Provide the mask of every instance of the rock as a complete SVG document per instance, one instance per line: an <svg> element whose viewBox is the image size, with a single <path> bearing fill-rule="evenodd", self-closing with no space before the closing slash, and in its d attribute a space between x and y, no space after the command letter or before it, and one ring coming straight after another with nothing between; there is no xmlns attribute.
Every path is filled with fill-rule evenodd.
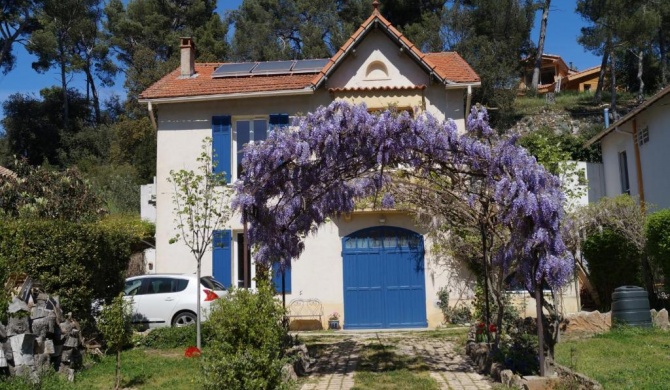
<svg viewBox="0 0 670 390"><path fill-rule="evenodd" d="M502 384L508 387L517 389L522 388L521 378L517 375L512 372L510 369L500 371L500 376Z"/></svg>
<svg viewBox="0 0 670 390"><path fill-rule="evenodd" d="M16 297L14 297L7 310L8 313L12 314L16 313L20 311L30 312L30 310L28 306L25 302L21 300Z"/></svg>
<svg viewBox="0 0 670 390"><path fill-rule="evenodd" d="M289 363L285 364L282 368L282 377L284 382L295 381L299 378L298 377L294 370L293 365Z"/></svg>
<svg viewBox="0 0 670 390"><path fill-rule="evenodd" d="M501 380L501 373L504 369L504 365L496 362L491 365L490 374L491 377L496 380Z"/></svg>
<svg viewBox="0 0 670 390"><path fill-rule="evenodd" d="M293 372L298 376L304 376L308 375L311 370L312 366L312 360L309 356L308 351L306 345L302 344L290 348L286 353L287 357L289 357L293 362Z"/></svg>
<svg viewBox="0 0 670 390"><path fill-rule="evenodd" d="M0 341L4 341L7 337L7 332L5 327L1 322L0 325Z"/></svg>
<svg viewBox="0 0 670 390"><path fill-rule="evenodd" d="M34 365L34 348L35 336L29 333L25 333L10 337L10 341L13 353L13 361L16 366L25 365L31 366Z"/></svg>
<svg viewBox="0 0 670 390"><path fill-rule="evenodd" d="M557 387L560 383L560 378L557 376L550 377L546 376L545 377L535 376L527 376L522 379L523 384L522 387L525 390L540 390L553 389Z"/></svg>
<svg viewBox="0 0 670 390"><path fill-rule="evenodd" d="M582 312L566 315L561 327L564 333L568 334L575 333L591 334L602 333L609 331L611 326L611 318L610 313L601 313L597 311L591 312Z"/></svg>
<svg viewBox="0 0 670 390"><path fill-rule="evenodd" d="M30 331L29 322L29 318L26 316L17 317L19 316L11 316L8 321L7 330L7 336L11 337L17 335L29 332Z"/></svg>
<svg viewBox="0 0 670 390"><path fill-rule="evenodd" d="M668 316L668 311L665 309L660 310L654 317L653 313L655 310L652 309L653 326L661 329L666 330L670 329L670 322Z"/></svg>

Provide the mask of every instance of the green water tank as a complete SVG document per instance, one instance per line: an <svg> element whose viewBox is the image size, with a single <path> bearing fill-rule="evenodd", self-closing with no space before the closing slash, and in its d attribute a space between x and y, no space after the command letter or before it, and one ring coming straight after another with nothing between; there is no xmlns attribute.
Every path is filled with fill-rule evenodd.
<svg viewBox="0 0 670 390"><path fill-rule="evenodd" d="M622 286L615 289L612 298L612 307L611 316L613 325L618 324L626 324L630 326L641 327L651 327L652 323L647 290L637 286Z"/></svg>

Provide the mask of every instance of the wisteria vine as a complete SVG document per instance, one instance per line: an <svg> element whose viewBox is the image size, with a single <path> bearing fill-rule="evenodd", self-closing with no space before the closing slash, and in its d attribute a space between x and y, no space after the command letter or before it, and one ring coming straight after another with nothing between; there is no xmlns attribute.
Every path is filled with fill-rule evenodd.
<svg viewBox="0 0 670 390"><path fill-rule="evenodd" d="M257 246L256 261L286 263L299 257L304 249L304 238L331 217L353 211L356 199L381 194L381 208L393 208L395 201L391 191L383 192L383 188L393 187L391 172L400 167L418 178L447 170L493 190L487 194L492 200L496 219L509 230L509 238L492 260L504 268L515 267L522 274L529 288L545 279L554 289L565 285L572 277L573 260L562 239L561 230L563 195L558 178L549 173L524 149L516 145L514 137L499 139L489 125L486 110L475 107L467 118L465 134L459 134L454 120L441 121L426 113L413 118L406 112L396 113L389 111L378 114L369 113L365 105L351 105L343 101L336 101L297 120L293 128L271 131L266 140L247 145L242 162L243 173L237 183L233 207L239 210L249 225L249 242ZM472 191L461 199L467 206L477 203L482 192Z"/></svg>

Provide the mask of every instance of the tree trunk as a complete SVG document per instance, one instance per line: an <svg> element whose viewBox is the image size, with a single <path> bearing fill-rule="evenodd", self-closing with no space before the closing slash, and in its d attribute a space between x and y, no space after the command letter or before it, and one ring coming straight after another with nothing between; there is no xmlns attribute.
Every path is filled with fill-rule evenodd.
<svg viewBox="0 0 670 390"><path fill-rule="evenodd" d="M86 75L87 79L87 83L90 88L91 93L93 97L93 103L95 116L95 120L98 125L101 121L101 115L99 99L98 93L94 81L93 76L91 72L90 63L84 68Z"/></svg>
<svg viewBox="0 0 670 390"><path fill-rule="evenodd" d="M5 30L1 28L0 29L3 44L0 53L0 65L5 63L5 62L9 57L11 49L13 44L23 32L25 27L25 23L22 23L12 35L5 34Z"/></svg>
<svg viewBox="0 0 670 390"><path fill-rule="evenodd" d="M545 0L542 17L540 34L539 38L538 49L535 61L535 66L533 72L532 82L531 87L533 91L537 91L539 81L541 65L541 61L545 42L547 25L548 21L548 16L551 0Z"/></svg>
<svg viewBox="0 0 670 390"><path fill-rule="evenodd" d="M486 327L489 327L490 321L489 284L488 279L488 262L487 255L488 257L487 238L485 226L482 222L480 225L480 230L482 242L483 261L484 273L485 305L485 321ZM491 342L490 338L490 334L487 328L486 331L487 339L487 343Z"/></svg>
<svg viewBox="0 0 670 390"><path fill-rule="evenodd" d="M638 56L638 69L637 76L639 83L639 87L638 94L637 98L638 102L642 102L644 99L644 91L643 70L643 66L644 50L640 48Z"/></svg>
<svg viewBox="0 0 670 390"><path fill-rule="evenodd" d="M602 103L602 93L606 71L607 65L609 58L609 50L607 47L604 51L602 59L601 64L597 86L594 97L595 103L599 105Z"/></svg>
<svg viewBox="0 0 670 390"><path fill-rule="evenodd" d="M542 299L543 299L541 282L535 281L535 287L534 285L535 292L537 325L538 343L538 348L540 371L540 376L545 376L545 364L544 341L544 334L542 317L543 313L542 306Z"/></svg>
<svg viewBox="0 0 670 390"><path fill-rule="evenodd" d="M197 279L196 283L197 289L197 300L196 311L197 309L196 318L196 347L201 351L201 288L200 284L201 272L201 267L202 253L197 260Z"/></svg>
<svg viewBox="0 0 670 390"><path fill-rule="evenodd" d="M616 107L617 94L616 87L616 56L613 46L610 49L610 88L611 92L610 113L612 117L614 123L619 117Z"/></svg>
<svg viewBox="0 0 670 390"><path fill-rule="evenodd" d="M121 351L120 346L117 351L116 368L115 372L116 374L116 381L115 388L116 390L120 389L121 375Z"/></svg>
<svg viewBox="0 0 670 390"><path fill-rule="evenodd" d="M668 78L667 73L667 62L665 46L665 42L664 31L662 27L659 30L659 45L661 72L661 79L662 87L666 87Z"/></svg>
<svg viewBox="0 0 670 390"><path fill-rule="evenodd" d="M69 123L69 109L67 89L66 68L66 64L65 57L66 55L63 40L62 34L59 34L58 38L59 54L59 61L61 81L61 85L63 97L63 127L67 130Z"/></svg>

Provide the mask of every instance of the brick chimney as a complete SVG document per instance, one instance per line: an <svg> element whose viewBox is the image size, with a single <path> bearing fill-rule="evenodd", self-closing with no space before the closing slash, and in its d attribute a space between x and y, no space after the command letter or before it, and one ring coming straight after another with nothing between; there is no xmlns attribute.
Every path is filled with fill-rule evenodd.
<svg viewBox="0 0 670 390"><path fill-rule="evenodd" d="M180 37L181 63L181 77L190 77L194 75L195 71L195 45L193 39L190 37Z"/></svg>

